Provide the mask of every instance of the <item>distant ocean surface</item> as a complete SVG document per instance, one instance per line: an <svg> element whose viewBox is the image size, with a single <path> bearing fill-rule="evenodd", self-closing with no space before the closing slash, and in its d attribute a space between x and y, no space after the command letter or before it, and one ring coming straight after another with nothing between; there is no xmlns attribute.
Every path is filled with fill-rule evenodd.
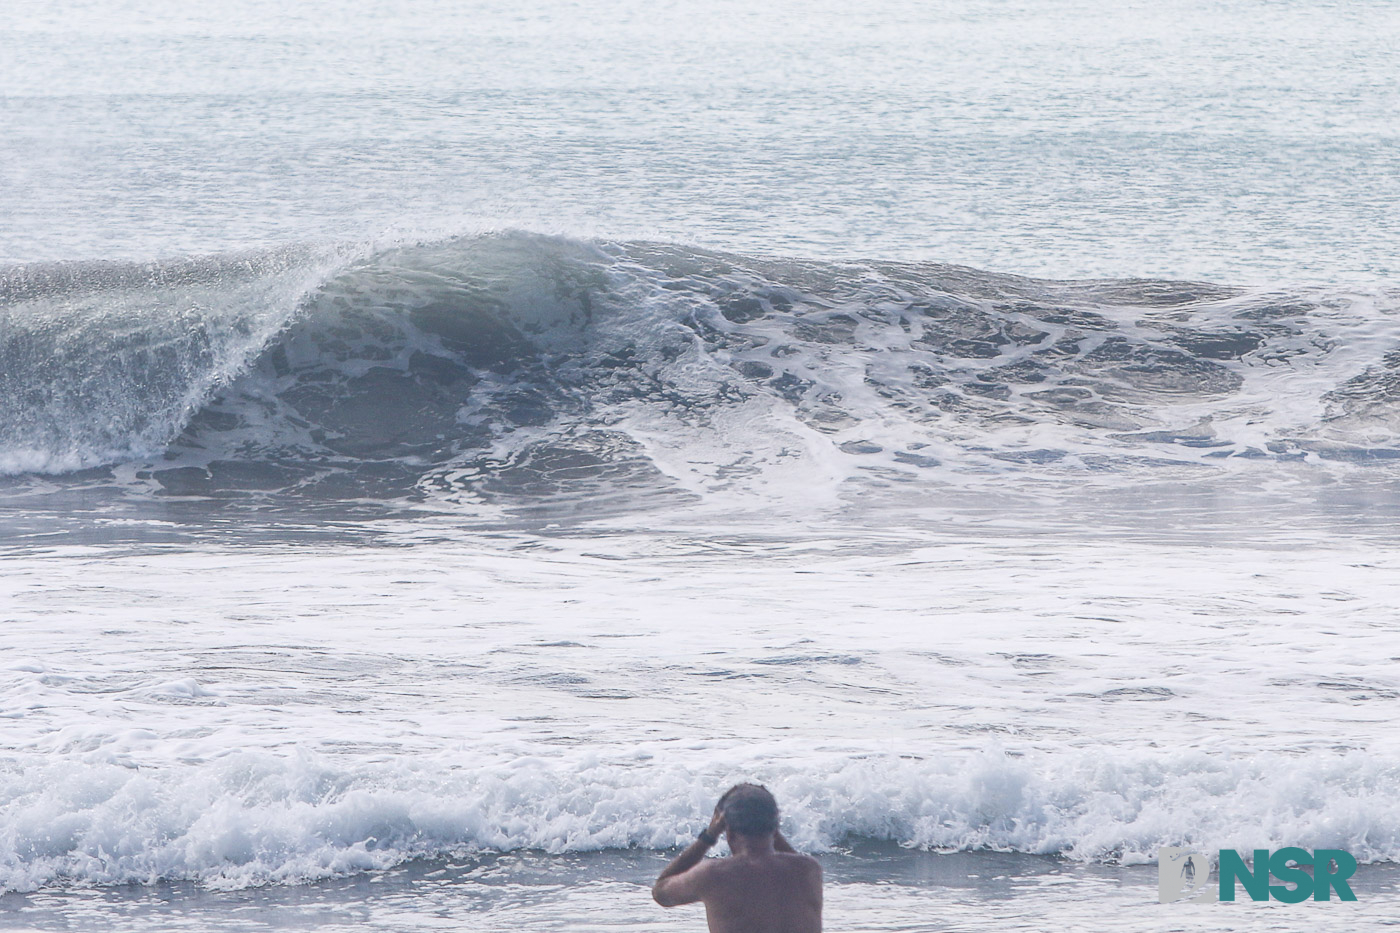
<svg viewBox="0 0 1400 933"><path fill-rule="evenodd" d="M1400 210L1400 8L1384 2L704 4L233 3L58 3L21 5L0 36L0 871L0 930L701 930L700 911L662 912L645 887L733 781L755 779L775 789L793 843L824 859L830 930L1277 929L1283 923L1386 929L1400 882L1400 618ZM1357 904L1157 905L1157 846L1346 848L1360 860Z"/></svg>

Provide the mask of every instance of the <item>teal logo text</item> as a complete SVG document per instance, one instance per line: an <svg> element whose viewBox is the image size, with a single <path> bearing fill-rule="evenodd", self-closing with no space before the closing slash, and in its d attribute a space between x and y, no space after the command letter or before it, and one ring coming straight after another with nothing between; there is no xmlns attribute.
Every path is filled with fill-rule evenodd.
<svg viewBox="0 0 1400 933"><path fill-rule="evenodd" d="M1306 900L1331 901L1334 894L1338 900L1355 901L1356 897L1347 881L1357 871L1357 861L1348 852L1338 849L1318 849L1311 852L1300 847L1287 847L1276 850L1256 849L1249 863L1234 849L1218 850L1218 879L1215 885L1210 884L1210 862L1204 852L1178 847L1161 847L1158 852L1159 898L1161 903L1234 901L1241 886L1251 901L1275 900L1286 903L1298 903Z"/></svg>

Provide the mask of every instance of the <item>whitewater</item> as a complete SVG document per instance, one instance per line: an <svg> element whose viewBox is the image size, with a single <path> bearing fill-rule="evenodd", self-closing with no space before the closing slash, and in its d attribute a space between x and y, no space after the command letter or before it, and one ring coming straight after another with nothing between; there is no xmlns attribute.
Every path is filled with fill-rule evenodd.
<svg viewBox="0 0 1400 933"><path fill-rule="evenodd" d="M731 783L757 779L777 793L788 838L824 862L830 930L1389 929L1400 875L1396 516L1400 516L1400 270L1395 263L1397 14L1387 4L1063 2L835 5L624 4L587 14L573 5L237 3L212 6L63 3L19 10L0 59L0 669L0 930L701 930L700 912L663 912L646 889ZM1361 862L1351 904L1157 904L1156 849L1160 846L1345 848Z"/></svg>

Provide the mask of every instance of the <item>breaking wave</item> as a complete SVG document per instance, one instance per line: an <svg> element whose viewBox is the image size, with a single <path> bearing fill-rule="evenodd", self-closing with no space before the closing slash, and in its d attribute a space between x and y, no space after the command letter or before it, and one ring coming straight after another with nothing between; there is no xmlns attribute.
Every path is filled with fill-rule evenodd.
<svg viewBox="0 0 1400 933"><path fill-rule="evenodd" d="M610 490L629 497L703 495L719 489L838 488L847 483L970 482L1012 471L1084 477L1146 470L1202 474L1288 461L1333 469L1395 462L1400 391L1400 296L1389 292L1261 291L1165 280L1048 282L935 264L764 259L665 244L593 242L513 232L358 252L296 251L139 265L81 264L18 267L0 275L5 326L0 345L0 472L57 476L85 470L165 495L229 497L271 495L324 499L537 500Z"/></svg>
<svg viewBox="0 0 1400 933"><path fill-rule="evenodd" d="M304 752L290 758L242 750L200 765L152 769L61 760L0 767L0 892L64 883L95 884L187 880L223 888L310 881L356 871L383 869L414 858L526 850L556 853L632 847L660 849L683 845L701 828L717 787L758 776L783 801L785 833L803 850L830 852L859 836L945 852L990 849L1130 864L1151 861L1159 844L1252 848L1291 845L1345 848L1363 861L1400 860L1400 774L1394 764L1360 752L1295 758L1273 755L1239 758L1198 752L1117 754L1085 751L1011 756L991 748L981 752L922 760L876 758L757 766L754 772L712 775L675 763L519 758L464 766L422 759L354 765Z"/></svg>

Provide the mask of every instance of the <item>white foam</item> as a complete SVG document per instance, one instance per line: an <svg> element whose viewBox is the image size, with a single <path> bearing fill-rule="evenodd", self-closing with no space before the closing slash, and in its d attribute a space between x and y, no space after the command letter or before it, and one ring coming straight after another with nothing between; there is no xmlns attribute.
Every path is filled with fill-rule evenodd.
<svg viewBox="0 0 1400 933"><path fill-rule="evenodd" d="M1394 601L1395 565L1366 548L1269 550L1040 540L1030 544L872 534L862 542L787 529L778 541L746 540L716 526L708 536L600 534L568 539L450 537L441 525L423 543L399 548L152 549L104 557L92 548L9 555L1 593L8 614L0 683L0 883L7 888L184 878L215 886L295 882L445 853L528 848L553 852L676 845L700 828L717 794L734 781L760 779L777 792L795 843L829 850L851 833L946 850L993 848L1095 861L1143 861L1161 844L1339 846L1364 859L1400 859L1400 758L1389 712L1397 687L1382 618Z"/></svg>
<svg viewBox="0 0 1400 933"><path fill-rule="evenodd" d="M1363 860L1400 859L1400 762L1356 754L1314 756L1304 761L1276 755L1241 757L1202 754L1085 752L1013 755L994 749L921 761L898 758L813 758L800 764L752 761L728 772L583 754L563 763L532 757L483 762L408 759L356 764L305 752L288 757L236 751L205 764L152 769L64 761L9 765L0 774L0 890L32 890L51 883L148 883L160 880L193 880L214 887L304 882L352 871L381 869L415 857L526 849L556 853L631 847L665 848L684 844L701 826L716 793L734 779L758 779L772 788L782 801L787 835L802 849L827 852L854 834L944 851L990 849L1134 863L1151 861L1159 845L1186 843L1244 850L1292 845L1344 848Z"/></svg>

